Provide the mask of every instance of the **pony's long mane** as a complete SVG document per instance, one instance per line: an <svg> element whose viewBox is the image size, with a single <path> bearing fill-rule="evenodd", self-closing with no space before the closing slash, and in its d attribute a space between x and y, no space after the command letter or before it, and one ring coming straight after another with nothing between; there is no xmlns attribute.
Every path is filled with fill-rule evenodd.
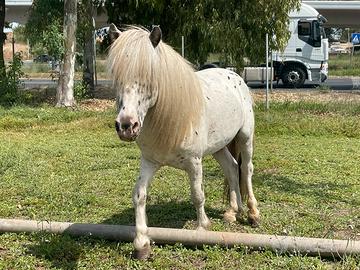
<svg viewBox="0 0 360 270"><path fill-rule="evenodd" d="M158 93L157 103L148 112L145 120L147 127L151 128L151 133L153 137L153 143L158 147L164 150L170 150L175 148L181 144L185 137L189 136L192 131L197 128L204 105L202 90L198 79L191 65L183 58L171 47L162 41L154 48L149 38L149 32L144 29L136 27L132 27L120 34L109 50L108 67L115 84L118 88L118 92L123 85L130 85L136 82L145 87L145 95L152 95L156 89Z"/></svg>

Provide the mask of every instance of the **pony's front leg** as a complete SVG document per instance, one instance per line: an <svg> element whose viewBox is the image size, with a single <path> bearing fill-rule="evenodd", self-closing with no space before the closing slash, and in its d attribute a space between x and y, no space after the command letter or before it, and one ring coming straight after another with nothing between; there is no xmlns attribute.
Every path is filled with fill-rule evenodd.
<svg viewBox="0 0 360 270"><path fill-rule="evenodd" d="M190 160L186 169L190 179L191 189L191 194L192 200L197 212L197 229L206 229L210 227L210 221L207 216L204 209L205 199L204 190L202 182L202 158L194 158Z"/></svg>
<svg viewBox="0 0 360 270"><path fill-rule="evenodd" d="M148 236L148 231L146 215L146 205L147 189L150 183L155 172L159 169L159 165L153 163L143 157L142 156L140 167L140 174L137 180L133 193L133 202L135 210L136 228L136 235L134 241L135 253L135 257L139 259L146 259L150 254L151 249L150 246L150 240Z"/></svg>

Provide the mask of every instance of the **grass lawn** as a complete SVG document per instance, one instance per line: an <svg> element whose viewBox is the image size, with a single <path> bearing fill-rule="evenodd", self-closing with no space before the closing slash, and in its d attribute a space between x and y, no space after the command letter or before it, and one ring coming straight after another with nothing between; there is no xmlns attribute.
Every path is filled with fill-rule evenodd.
<svg viewBox="0 0 360 270"><path fill-rule="evenodd" d="M204 160L204 170L207 214L212 219L212 230L360 240L360 99L335 101L284 99L271 102L271 112L264 112L262 103L256 102L256 142L254 160L255 170L253 180L262 220L259 228L252 228L244 222L229 225L222 220L222 215L227 205L223 203L222 172L214 160L208 157ZM80 106L78 110L59 109L46 104L34 106L18 106L11 108L0 108L0 217L44 220L132 225L134 221L131 196L139 165L139 151L134 143L121 143L115 133L113 125L115 112L112 108L101 111L90 110ZM54 235L45 233L25 234L2 233L0 237L0 269L281 269L360 269L360 257L351 256L335 260L317 257L281 255L268 251L252 251L243 246L229 249L217 247L188 248L179 244L170 246L154 246L151 258L146 263L131 259L133 249L131 243L114 242L96 239ZM157 173L149 193L147 210L150 226L182 228L195 228L196 211L191 203L188 179L183 172L170 168L165 168ZM332 95L324 92L323 96Z"/></svg>
<svg viewBox="0 0 360 270"><path fill-rule="evenodd" d="M355 76L359 77L360 75L360 54L357 50L352 57L348 54L335 54L329 55L329 76Z"/></svg>

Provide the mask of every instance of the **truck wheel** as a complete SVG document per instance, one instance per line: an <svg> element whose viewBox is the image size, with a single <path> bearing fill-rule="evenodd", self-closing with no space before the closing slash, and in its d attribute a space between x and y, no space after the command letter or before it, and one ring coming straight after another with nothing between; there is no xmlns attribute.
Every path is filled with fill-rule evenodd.
<svg viewBox="0 0 360 270"><path fill-rule="evenodd" d="M283 84L287 87L297 88L303 85L305 81L305 76L306 76L304 71L302 68L295 66L289 66L284 69L284 70L281 77L282 79Z"/></svg>

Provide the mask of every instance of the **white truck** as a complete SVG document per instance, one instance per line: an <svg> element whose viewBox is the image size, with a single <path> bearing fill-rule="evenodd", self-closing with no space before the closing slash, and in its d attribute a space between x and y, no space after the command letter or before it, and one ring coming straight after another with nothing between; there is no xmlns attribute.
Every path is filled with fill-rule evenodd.
<svg viewBox="0 0 360 270"><path fill-rule="evenodd" d="M272 53L273 75L272 79L278 81L281 79L284 85L288 87L299 87L303 85L306 80L314 82L322 82L327 79L329 50L328 41L322 26L327 20L312 7L302 2L301 7L299 11L292 11L289 15L289 29L291 36L284 51L276 51ZM243 75L245 81L264 81L266 72L264 67L245 67Z"/></svg>

